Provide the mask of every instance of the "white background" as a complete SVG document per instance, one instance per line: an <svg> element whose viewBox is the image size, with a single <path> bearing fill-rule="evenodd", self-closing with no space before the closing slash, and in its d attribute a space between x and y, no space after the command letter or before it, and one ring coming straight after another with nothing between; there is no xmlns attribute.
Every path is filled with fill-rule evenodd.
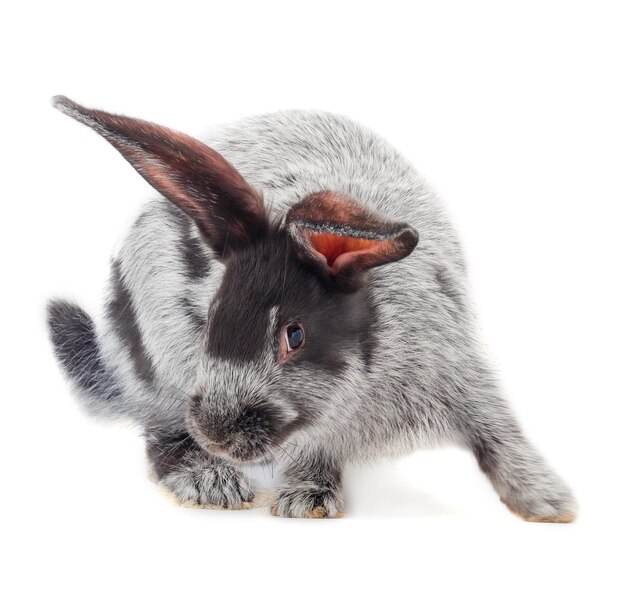
<svg viewBox="0 0 626 589"><path fill-rule="evenodd" d="M625 332L624 235L626 188L625 20L619 2L427 3L211 3L73 3L59 1L3 5L1 19L2 81L1 173L2 337L0 584L4 587L215 587L264 586L499 587L624 586L624 336ZM98 316L109 255L151 190L104 140L49 107L49 97L59 92L90 105L145 118L195 134L210 125L281 108L319 108L343 113L376 129L408 157L443 196L464 241L482 330L510 399L529 435L575 490L581 506L579 520L573 525L530 524L516 519L500 503L468 452L454 449L423 451L401 461L350 470L347 476L348 517L333 522L272 519L266 511L224 512L181 509L170 504L146 478L142 445L136 431L92 422L78 411L53 360L44 329L43 305L49 295L69 295Z"/></svg>

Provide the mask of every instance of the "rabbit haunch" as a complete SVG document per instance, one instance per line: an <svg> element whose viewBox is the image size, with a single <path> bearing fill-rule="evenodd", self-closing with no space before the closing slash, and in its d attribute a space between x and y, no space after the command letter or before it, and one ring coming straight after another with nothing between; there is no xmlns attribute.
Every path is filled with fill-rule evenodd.
<svg viewBox="0 0 626 589"><path fill-rule="evenodd" d="M160 481L182 501L240 507L253 496L238 464L273 459L282 467L284 480L274 499L272 513L285 517L336 516L342 512L342 474L345 464L409 452L420 446L454 442L472 450L504 502L515 512L530 520L570 521L576 506L571 492L526 439L503 398L477 338L467 296L467 279L458 240L438 199L406 160L375 134L344 118L324 113L293 111L260 116L219 128L202 141L151 123L86 108L62 97L55 99L56 107L102 134L165 199L148 202L114 260L106 317L97 329L88 315L75 305L56 300L49 305L49 324L54 348L80 399L95 414L133 418L145 431L149 458ZM297 349L284 353L286 329L302 330Z"/></svg>

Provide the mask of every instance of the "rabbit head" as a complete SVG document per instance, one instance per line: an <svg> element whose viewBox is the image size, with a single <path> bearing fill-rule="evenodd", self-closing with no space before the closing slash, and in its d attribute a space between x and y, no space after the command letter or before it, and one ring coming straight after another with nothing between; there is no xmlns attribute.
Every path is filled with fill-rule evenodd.
<svg viewBox="0 0 626 589"><path fill-rule="evenodd" d="M405 223L385 218L349 197L329 190L302 196L281 219L272 219L259 193L219 153L194 138L148 122L86 108L59 96L54 106L93 129L109 141L150 184L192 218L216 258L225 268L217 293L208 303L208 317L195 390L189 392L187 415L188 430L205 450L241 462L264 460L292 434L333 418L333 412L349 411L358 398L374 348L376 324L368 289L370 268L400 260L412 252L418 241L417 231Z"/></svg>

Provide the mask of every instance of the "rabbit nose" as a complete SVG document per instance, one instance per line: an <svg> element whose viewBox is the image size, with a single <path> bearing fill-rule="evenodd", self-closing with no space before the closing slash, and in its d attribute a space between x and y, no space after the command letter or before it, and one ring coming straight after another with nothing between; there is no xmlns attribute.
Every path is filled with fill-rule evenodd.
<svg viewBox="0 0 626 589"><path fill-rule="evenodd" d="M205 424L201 431L204 444L203 444L207 450L212 450L218 452L222 452L226 450L225 443L226 439L222 432L217 429L211 428L207 428Z"/></svg>
<svg viewBox="0 0 626 589"><path fill-rule="evenodd" d="M193 415L191 423L191 432L208 453L222 454L229 458L245 462L259 459L264 456L275 440L279 436L282 422L279 415L271 407L259 406L252 406L228 414L203 412Z"/></svg>
<svg viewBox="0 0 626 589"><path fill-rule="evenodd" d="M283 439L290 432L289 427L297 417L297 413L289 406L270 400L258 400L247 403L235 403L236 399L231 395L230 401L222 395L204 393L190 397L187 416L189 431L196 440L207 452L220 455L242 462L249 462L261 459L271 452L272 447Z"/></svg>
<svg viewBox="0 0 626 589"><path fill-rule="evenodd" d="M226 415L221 413L211 414L204 413L195 416L196 424L207 444L224 449L228 447L240 433L242 429L237 425L242 421L238 415Z"/></svg>
<svg viewBox="0 0 626 589"><path fill-rule="evenodd" d="M271 425L271 419L267 412L254 408L246 408L238 413L229 416L221 415L208 415L203 421L202 425L203 432L208 439L217 445L227 446L244 437L254 436L263 431L267 430Z"/></svg>
<svg viewBox="0 0 626 589"><path fill-rule="evenodd" d="M224 420L206 417L198 422L202 432L207 439L208 440L215 444L222 444L226 436L225 426Z"/></svg>

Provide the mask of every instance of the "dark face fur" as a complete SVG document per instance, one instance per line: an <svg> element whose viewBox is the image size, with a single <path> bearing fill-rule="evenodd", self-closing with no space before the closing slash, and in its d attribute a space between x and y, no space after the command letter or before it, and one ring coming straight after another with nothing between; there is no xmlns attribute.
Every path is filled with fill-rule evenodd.
<svg viewBox="0 0 626 589"><path fill-rule="evenodd" d="M56 97L54 106L100 133L154 187L192 219L217 258L225 263L224 281L210 306L205 344L200 363L197 387L189 402L187 423L191 434L207 451L242 461L262 460L298 429L312 428L339 408L354 401L353 390L360 390L375 343L375 310L370 306L367 287L370 268L402 259L413 251L418 241L417 232L407 224L383 217L347 196L329 190L301 197L277 226L271 223L261 198L232 165L210 147L187 135L144 121L86 108L63 97ZM284 331L290 325L300 329L297 349L289 349Z"/></svg>

